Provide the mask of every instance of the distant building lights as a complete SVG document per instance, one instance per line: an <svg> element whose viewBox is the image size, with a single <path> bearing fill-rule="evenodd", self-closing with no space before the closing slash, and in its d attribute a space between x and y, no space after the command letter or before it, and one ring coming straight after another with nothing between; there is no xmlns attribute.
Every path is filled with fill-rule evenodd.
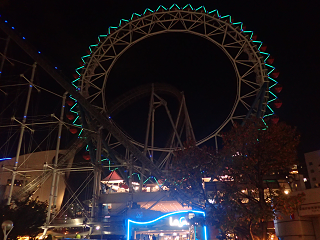
<svg viewBox="0 0 320 240"><path fill-rule="evenodd" d="M286 195L289 194L289 190L284 190L284 192Z"/></svg>
<svg viewBox="0 0 320 240"><path fill-rule="evenodd" d="M306 182L308 181L307 178L303 178L303 181Z"/></svg>

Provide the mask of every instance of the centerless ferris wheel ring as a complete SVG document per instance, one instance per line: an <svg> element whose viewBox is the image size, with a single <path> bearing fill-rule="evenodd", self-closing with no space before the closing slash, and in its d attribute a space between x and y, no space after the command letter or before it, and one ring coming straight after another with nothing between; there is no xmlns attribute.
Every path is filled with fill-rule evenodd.
<svg viewBox="0 0 320 240"><path fill-rule="evenodd" d="M117 27L109 27L107 35L100 35L96 44L90 46L88 54L82 57L81 66L76 69L75 79L72 83L88 101L104 113L108 115L105 93L108 77L111 70L119 57L128 49L139 41L155 35L164 33L177 32L193 34L208 40L220 48L227 56L232 64L236 75L237 83L237 91L235 100L232 108L229 114L220 126L204 138L197 141L197 146L211 139L218 136L228 123L232 123L243 120L252 114L257 114L261 117L271 116L275 113L268 104L278 98L271 90L277 83L276 79L280 73L271 65L274 62L269 53L265 53L266 47L261 41L257 41L257 36L252 31L248 31L242 22L235 22L230 15L221 16L217 10L207 11L203 6L195 9L189 4L182 8L174 4L169 9L160 5L156 11L146 9L143 14L132 14L131 19L127 20L122 19ZM246 110L241 112L240 108Z"/></svg>

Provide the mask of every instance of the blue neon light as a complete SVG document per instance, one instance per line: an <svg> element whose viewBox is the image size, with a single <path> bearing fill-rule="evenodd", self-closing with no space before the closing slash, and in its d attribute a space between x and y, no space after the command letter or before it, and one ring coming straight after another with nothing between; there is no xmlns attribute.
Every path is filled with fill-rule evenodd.
<svg viewBox="0 0 320 240"><path fill-rule="evenodd" d="M11 160L13 158L1 158L0 161Z"/></svg>
<svg viewBox="0 0 320 240"><path fill-rule="evenodd" d="M207 233L206 226L204 226L204 236L205 236L204 240L207 240Z"/></svg>
<svg viewBox="0 0 320 240"><path fill-rule="evenodd" d="M193 213L197 213L202 214L205 218L205 212L201 211L191 210L181 210L183 211L178 211L169 213L155 219L150 221L143 222L139 222L129 219L128 218L127 229L127 240L130 240L131 235L130 232L130 223L142 225L145 225L153 223L169 216L170 216L182 213L189 213L189 212ZM204 226L205 236L205 240L207 240L207 237L206 226Z"/></svg>

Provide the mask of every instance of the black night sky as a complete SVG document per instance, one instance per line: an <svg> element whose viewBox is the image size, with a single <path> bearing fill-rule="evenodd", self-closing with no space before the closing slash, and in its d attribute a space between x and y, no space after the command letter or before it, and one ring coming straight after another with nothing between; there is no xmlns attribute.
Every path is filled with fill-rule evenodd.
<svg viewBox="0 0 320 240"><path fill-rule="evenodd" d="M218 9L221 15L230 14L235 20L244 22L248 30L253 30L268 47L267 51L275 58L274 66L281 72L278 80L283 86L283 90L278 96L283 102L283 106L275 112L281 120L297 127L302 136L300 150L300 160L304 161L302 153L320 149L320 93L320 62L319 58L320 50L319 37L320 21L318 16L319 6L317 1L293 1L281 0L259 1L248 0L244 1L223 1L195 0L187 2L178 0L176 4L183 6L189 3L194 7L205 6L207 10ZM185 92L192 122L199 136L204 136L228 113L235 89L230 82L234 75L232 66L222 51L212 44L195 36L191 36L183 34L164 34L142 41L127 51L119 60L114 67L109 78L108 98L113 98L132 88L148 82L167 82ZM130 19L132 12L143 13L145 8L156 9L161 4L168 8L174 3L167 0L157 1L141 1L107 0L103 1L73 0L48 0L44 1L36 0L1 0L0 5L1 21L6 20L34 46L61 69L65 75L72 79L72 74L77 66L81 56L85 55L89 45L95 43L98 35L106 33L109 26L117 26L121 18ZM139 117L133 114L130 122L139 122Z"/></svg>

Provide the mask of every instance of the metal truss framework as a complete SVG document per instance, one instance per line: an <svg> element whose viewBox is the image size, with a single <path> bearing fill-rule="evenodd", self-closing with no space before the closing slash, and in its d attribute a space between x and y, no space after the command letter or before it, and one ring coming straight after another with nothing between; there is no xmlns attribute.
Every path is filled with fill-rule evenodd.
<svg viewBox="0 0 320 240"><path fill-rule="evenodd" d="M219 134L230 121L233 125L235 121L244 120L248 111L255 113L262 111L258 114L262 116L273 114L272 109L267 105L269 101L269 96L270 80L276 81L268 76L275 68L265 63L270 54L262 52L262 42L253 40L253 32L244 30L243 22L234 23L230 15L224 16L220 16L217 10L207 12L203 6L195 10L189 5L181 9L176 5L172 5L169 10L161 6L155 11L146 9L143 15L133 14L130 21L121 19L118 27L109 27L108 34L98 36L98 43L89 47L91 53L82 57L83 65L76 70L77 74L73 84L88 101L99 109L104 114L108 117L108 111L105 98L105 91L107 87L107 81L111 70L119 57L128 49L136 43L142 40L155 35L165 33L176 32L193 34L208 40L220 48L228 57L234 68L237 79L237 95L232 108L229 114L222 124L213 132L206 137L197 141L197 146L212 138L219 136ZM263 97L260 93L263 86L268 90L263 91ZM254 101L259 96L259 102ZM252 106L254 102L257 106ZM266 111L271 111L270 114Z"/></svg>

